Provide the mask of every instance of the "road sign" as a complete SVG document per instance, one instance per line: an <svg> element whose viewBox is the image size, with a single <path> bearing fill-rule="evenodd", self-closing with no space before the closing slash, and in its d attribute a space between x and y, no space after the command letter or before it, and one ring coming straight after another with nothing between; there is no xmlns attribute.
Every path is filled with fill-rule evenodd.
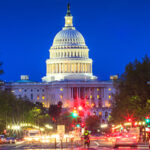
<svg viewBox="0 0 150 150"><path fill-rule="evenodd" d="M61 134L65 134L65 125L57 125L57 133Z"/></svg>

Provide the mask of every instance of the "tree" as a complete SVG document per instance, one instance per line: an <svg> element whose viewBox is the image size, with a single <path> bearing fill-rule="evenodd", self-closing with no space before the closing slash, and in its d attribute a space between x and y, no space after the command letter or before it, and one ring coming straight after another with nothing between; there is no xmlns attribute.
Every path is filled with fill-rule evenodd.
<svg viewBox="0 0 150 150"><path fill-rule="evenodd" d="M5 91L0 91L0 132L2 132L6 127L6 125L11 124L15 124L17 123L26 121L26 116L27 112L29 112L34 106L34 104L32 102L28 101L24 101L21 99L17 99L11 92Z"/></svg>
<svg viewBox="0 0 150 150"><path fill-rule="evenodd" d="M56 105L50 105L49 110L49 114L53 121L54 122L56 122L61 113L62 107L62 102L58 102L58 104Z"/></svg>
<svg viewBox="0 0 150 150"><path fill-rule="evenodd" d="M65 129L67 133L69 131L72 130L72 125L71 127L72 123L72 118L69 112L68 111L64 111L66 112L61 113L57 120L57 124L61 125L65 125Z"/></svg>
<svg viewBox="0 0 150 150"><path fill-rule="evenodd" d="M97 131L97 130L100 126L100 120L98 116L94 115L90 116L88 116L85 121L86 125L87 128L91 131Z"/></svg>
<svg viewBox="0 0 150 150"><path fill-rule="evenodd" d="M136 60L132 63L130 63L126 66L125 71L121 76L119 80L114 83L114 85L116 89L117 90L115 95L114 96L114 102L112 111L111 116L111 121L114 122L118 122L125 121L126 116L128 115L130 116L131 115L137 120L139 120L146 116L148 114L150 114L150 85L147 84L148 81L150 81L150 60L146 55L142 60L141 62L137 60Z"/></svg>

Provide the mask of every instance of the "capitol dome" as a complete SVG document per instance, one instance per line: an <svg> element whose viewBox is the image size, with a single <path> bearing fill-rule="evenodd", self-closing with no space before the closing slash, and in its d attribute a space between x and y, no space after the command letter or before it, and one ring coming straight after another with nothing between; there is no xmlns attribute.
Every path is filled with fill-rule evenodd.
<svg viewBox="0 0 150 150"><path fill-rule="evenodd" d="M85 43L85 41L81 33L74 28L65 28L63 29L59 32L57 33L54 39L53 43L53 47L58 46L86 46Z"/></svg>
<svg viewBox="0 0 150 150"><path fill-rule="evenodd" d="M57 33L53 41L53 43L49 51L50 53L50 58L46 60L47 67L46 76L41 79L45 82L59 81L66 80L87 80L96 79L92 72L92 59L89 58L89 50L85 43L85 41L82 35L79 31L77 31L73 25L73 17L70 12L70 5L68 5L68 8L67 13L65 17L65 27L63 27L61 31Z"/></svg>

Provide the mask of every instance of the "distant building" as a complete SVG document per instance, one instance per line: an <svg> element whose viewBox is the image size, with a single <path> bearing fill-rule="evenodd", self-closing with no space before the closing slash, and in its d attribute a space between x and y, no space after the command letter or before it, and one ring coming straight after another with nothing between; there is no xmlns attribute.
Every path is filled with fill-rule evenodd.
<svg viewBox="0 0 150 150"><path fill-rule="evenodd" d="M74 28L73 23L73 17L70 12L70 7L68 4L68 9L65 18L65 27L61 31L57 33L54 39L52 47L50 49L50 58L46 60L47 70L46 76L42 78L42 82L38 82L30 81L28 76L25 75L21 76L21 80L14 82L9 82L5 83L5 90L11 90L18 98L20 97L26 99L28 99L33 102L42 102L47 108L51 104L58 103L58 101L63 101L63 107L68 108L75 106L84 105L82 106L88 107L85 114L90 114L94 113L98 115L102 116L102 122L106 122L111 111L111 107L113 99L112 98L112 93L115 93L115 90L113 86L112 80L108 81L98 81L96 76L93 75L92 66L92 59L89 58L89 50L85 43L85 41L81 33Z"/></svg>

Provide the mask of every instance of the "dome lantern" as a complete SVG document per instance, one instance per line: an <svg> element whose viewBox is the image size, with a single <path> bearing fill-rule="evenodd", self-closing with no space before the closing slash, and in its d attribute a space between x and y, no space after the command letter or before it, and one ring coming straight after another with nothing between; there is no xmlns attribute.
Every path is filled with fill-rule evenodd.
<svg viewBox="0 0 150 150"><path fill-rule="evenodd" d="M68 3L67 9L67 13L65 17L65 27L73 27L73 16L71 14L70 8L70 4Z"/></svg>

